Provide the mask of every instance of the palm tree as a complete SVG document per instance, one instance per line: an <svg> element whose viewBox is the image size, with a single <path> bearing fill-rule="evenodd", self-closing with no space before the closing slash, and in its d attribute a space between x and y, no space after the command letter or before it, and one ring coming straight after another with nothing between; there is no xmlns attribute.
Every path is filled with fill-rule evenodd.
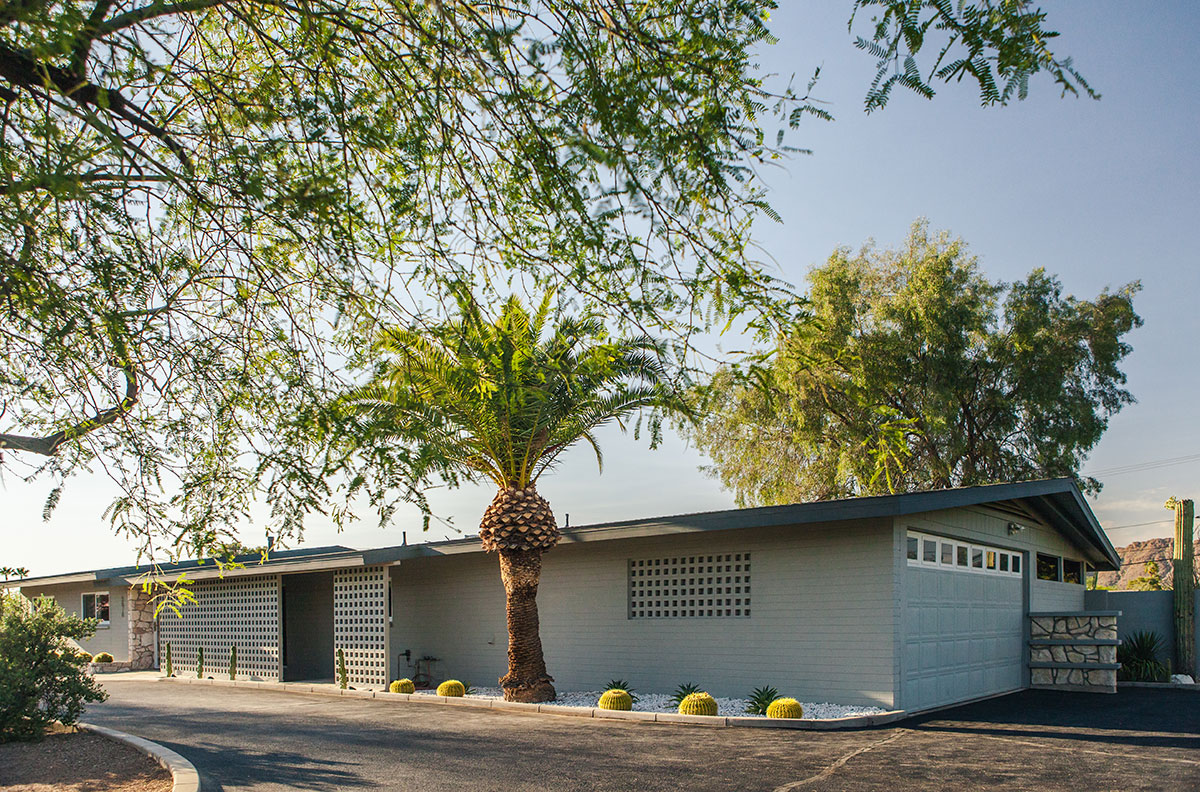
<svg viewBox="0 0 1200 792"><path fill-rule="evenodd" d="M503 302L496 317L488 317L470 293L459 292L457 316L423 331L396 328L385 331L378 344L387 359L375 380L352 399L368 436L394 438L417 445L425 464L448 480L488 478L499 491L483 515L478 536L485 551L497 553L505 592L508 634L508 671L499 681L507 701L551 701L556 695L543 656L536 599L544 553L561 538L550 503L537 493L538 478L555 464L565 450L582 439L603 463L594 430L649 406L680 409L666 385L663 344L647 336L612 340L596 313L569 318L556 312L551 323L553 294L549 292L531 314L515 296Z"/></svg>

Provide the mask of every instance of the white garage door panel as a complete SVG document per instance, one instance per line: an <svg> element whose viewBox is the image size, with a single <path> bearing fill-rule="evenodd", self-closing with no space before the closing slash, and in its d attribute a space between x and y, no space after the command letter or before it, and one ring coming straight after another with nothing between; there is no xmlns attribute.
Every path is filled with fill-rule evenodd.
<svg viewBox="0 0 1200 792"><path fill-rule="evenodd" d="M906 569L906 606L902 706L910 712L1018 689L1022 686L1023 604L1021 577L909 565Z"/></svg>

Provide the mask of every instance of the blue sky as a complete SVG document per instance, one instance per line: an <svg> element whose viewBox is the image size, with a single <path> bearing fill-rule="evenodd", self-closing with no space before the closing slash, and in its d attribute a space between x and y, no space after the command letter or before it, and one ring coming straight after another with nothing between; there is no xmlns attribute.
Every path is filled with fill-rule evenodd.
<svg viewBox="0 0 1200 792"><path fill-rule="evenodd" d="M771 18L778 45L763 49L762 68L804 82L819 64L823 75L814 92L837 117L833 124L808 120L788 141L815 151L765 173L783 223L759 222L756 238L780 277L797 284L838 245L857 247L872 237L882 246L898 245L918 216L967 240L989 278L1013 281L1039 266L1059 275L1068 293L1091 299L1104 288L1140 279L1144 288L1134 304L1146 323L1128 338L1135 349L1123 365L1137 402L1120 413L1085 467L1089 473L1200 454L1200 425L1191 406L1200 395L1197 346L1200 341L1200 270L1195 236L1200 225L1200 106L1193 75L1200 46L1200 5L1193 3L1047 3L1051 25L1064 33L1059 44L1104 98L1099 101L1061 97L1048 80L1034 81L1030 99L1004 108L981 108L971 85L943 87L933 101L897 92L886 109L866 116L861 102L875 69L871 58L854 49L846 29L849 2L806 3L785 0ZM601 476L587 448L576 449L539 485L562 522L566 513L575 524L732 507L732 496L696 469L705 460L675 437L655 451L614 429L601 433L607 461ZM102 477L73 479L50 523L40 520L48 484L24 484L11 477L2 483L7 515L0 564L27 565L35 575L131 562L134 548L112 533L100 516L112 493ZM1161 505L1171 495L1200 499L1199 461L1100 477L1106 487L1092 505L1116 544L1171 533L1170 515ZM444 525L423 536L415 510L382 529L369 520L339 535L327 523L311 523L304 544L384 545L446 536ZM434 506L470 534L494 492L482 487L432 493ZM248 543L262 542L262 532L250 527L241 536Z"/></svg>

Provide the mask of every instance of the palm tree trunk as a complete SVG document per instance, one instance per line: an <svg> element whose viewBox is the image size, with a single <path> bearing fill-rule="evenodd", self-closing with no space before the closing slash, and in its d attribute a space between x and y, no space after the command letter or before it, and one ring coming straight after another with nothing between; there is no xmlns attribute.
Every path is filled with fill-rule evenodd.
<svg viewBox="0 0 1200 792"><path fill-rule="evenodd" d="M499 553L502 579L506 595L506 612L509 637L508 650L508 673L499 680L506 701L539 702L554 700L556 694L551 678L547 673L539 631L539 621L536 598L541 571L542 549L528 550L501 549Z"/></svg>

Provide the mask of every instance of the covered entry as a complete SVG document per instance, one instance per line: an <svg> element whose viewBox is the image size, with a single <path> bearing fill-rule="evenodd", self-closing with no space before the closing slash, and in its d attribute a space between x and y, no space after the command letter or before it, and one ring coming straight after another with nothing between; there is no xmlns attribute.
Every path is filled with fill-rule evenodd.
<svg viewBox="0 0 1200 792"><path fill-rule="evenodd" d="M314 680L331 680L335 678L334 657L334 571L282 575L283 608L283 681Z"/></svg>
<svg viewBox="0 0 1200 792"><path fill-rule="evenodd" d="M901 707L910 711L918 711L1024 688L1024 631L1026 563L1024 553L909 531L907 535L907 561L904 584L905 599L901 628L903 637Z"/></svg>

